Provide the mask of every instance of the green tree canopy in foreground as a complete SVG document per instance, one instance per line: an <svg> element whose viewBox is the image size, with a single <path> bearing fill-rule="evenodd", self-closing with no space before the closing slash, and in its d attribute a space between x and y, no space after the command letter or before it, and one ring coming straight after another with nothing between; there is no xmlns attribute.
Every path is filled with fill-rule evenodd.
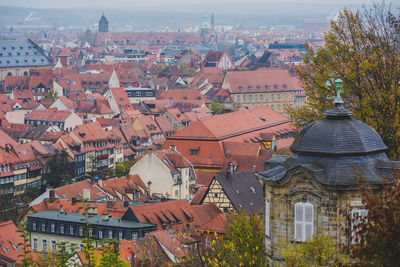
<svg viewBox="0 0 400 267"><path fill-rule="evenodd" d="M323 112L332 106L331 97L336 95L335 85L326 86L326 80L339 78L343 80L342 97L347 108L353 111L356 118L368 124L378 132L389 149L387 153L391 159L400 159L400 19L394 16L382 2L374 5L370 10L365 9L354 13L346 9L341 12L337 21L332 21L330 30L325 37L325 46L316 50L308 45L306 58L304 58L305 66L300 66L297 70L301 82L309 100L302 109L288 109L288 113L296 126L301 127L308 123L323 117Z"/></svg>

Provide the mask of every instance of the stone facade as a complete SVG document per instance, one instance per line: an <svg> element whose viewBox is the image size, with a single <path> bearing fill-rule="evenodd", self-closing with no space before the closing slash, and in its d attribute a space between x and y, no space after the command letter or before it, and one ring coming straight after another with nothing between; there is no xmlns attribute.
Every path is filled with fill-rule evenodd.
<svg viewBox="0 0 400 267"><path fill-rule="evenodd" d="M346 221L341 211L349 211L352 209L363 209L363 207L357 189L339 191L332 188L325 187L318 183L307 169L300 167L289 173L284 181L279 184L267 183L265 187L265 201L269 203L269 233L265 232L265 242L267 254L272 261L279 260L279 245L296 241L295 230L295 203L308 203L313 204L312 233L318 235L329 235L338 243L345 243L350 242L350 237L345 234Z"/></svg>

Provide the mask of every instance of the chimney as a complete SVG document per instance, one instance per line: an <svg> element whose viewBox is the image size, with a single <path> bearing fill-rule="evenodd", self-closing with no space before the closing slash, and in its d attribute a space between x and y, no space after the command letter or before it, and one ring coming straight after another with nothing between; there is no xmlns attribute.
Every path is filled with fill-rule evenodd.
<svg viewBox="0 0 400 267"><path fill-rule="evenodd" d="M112 208L114 205L114 201L110 200L107 200L107 208Z"/></svg>
<svg viewBox="0 0 400 267"><path fill-rule="evenodd" d="M98 181L99 188L100 186L102 189L103 185L103 179L99 178Z"/></svg>
<svg viewBox="0 0 400 267"><path fill-rule="evenodd" d="M104 213L103 216L103 221L108 221L109 220L109 216L108 213Z"/></svg>
<svg viewBox="0 0 400 267"><path fill-rule="evenodd" d="M129 201L124 201L123 205L125 209L126 208L129 206Z"/></svg>
<svg viewBox="0 0 400 267"><path fill-rule="evenodd" d="M86 188L85 188L81 191L83 192L82 196L83 194L83 199L85 199L89 201L91 200L90 197L90 189Z"/></svg>
<svg viewBox="0 0 400 267"><path fill-rule="evenodd" d="M49 192L49 203L53 203L55 200L55 192L52 188Z"/></svg>
<svg viewBox="0 0 400 267"><path fill-rule="evenodd" d="M78 201L77 200L74 196L71 200L71 204L74 205L76 205L74 204Z"/></svg>

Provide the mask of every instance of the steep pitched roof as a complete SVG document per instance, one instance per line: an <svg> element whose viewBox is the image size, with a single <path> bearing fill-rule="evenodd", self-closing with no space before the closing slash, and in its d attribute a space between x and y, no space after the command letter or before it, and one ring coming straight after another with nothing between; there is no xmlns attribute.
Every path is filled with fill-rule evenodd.
<svg viewBox="0 0 400 267"><path fill-rule="evenodd" d="M236 210L242 210L249 214L254 213L258 213L262 212L263 208L263 190L262 186L260 182L257 178L254 173L246 172L241 173L236 173L216 176L215 178L220 184L224 192Z"/></svg>
<svg viewBox="0 0 400 267"><path fill-rule="evenodd" d="M21 253L22 248L18 246L19 243L23 243L24 241L23 239L17 231L18 229L16 225L10 220L5 222L0 223L0 255L1 255L5 256L14 260L19 264L21 263L21 259L19 256Z"/></svg>

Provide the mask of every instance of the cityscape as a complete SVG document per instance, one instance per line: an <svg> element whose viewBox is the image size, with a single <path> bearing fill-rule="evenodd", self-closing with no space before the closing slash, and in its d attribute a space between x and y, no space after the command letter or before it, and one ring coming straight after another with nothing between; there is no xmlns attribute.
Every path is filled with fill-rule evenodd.
<svg viewBox="0 0 400 267"><path fill-rule="evenodd" d="M0 8L0 266L264 266L400 266L400 2L294 0L290 1L255 0L251 2L222 0L198 2L175 0L123 1L55 1L1 0Z"/></svg>

